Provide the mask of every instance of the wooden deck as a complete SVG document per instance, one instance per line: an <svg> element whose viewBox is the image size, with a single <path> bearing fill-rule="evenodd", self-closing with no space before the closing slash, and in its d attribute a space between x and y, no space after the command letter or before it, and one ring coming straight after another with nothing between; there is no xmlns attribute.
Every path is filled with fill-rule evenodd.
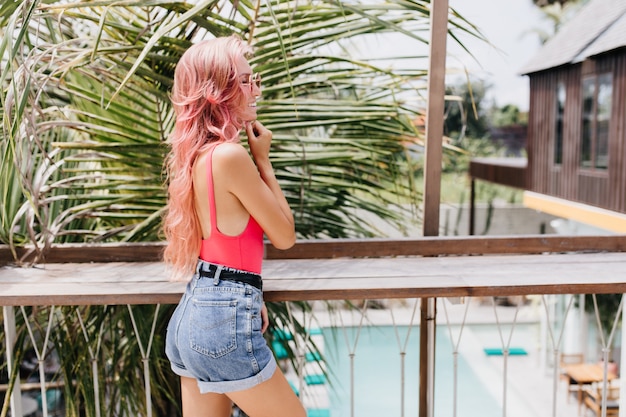
<svg viewBox="0 0 626 417"><path fill-rule="evenodd" d="M264 291L266 301L439 297L525 295L531 294L626 293L626 253L590 253L425 257L305 259L269 259L264 264ZM46 264L32 268L0 267L0 305L40 305L137 304L176 303L184 290L185 283L168 281L168 274L163 264L158 262L107 262L103 263L72 263Z"/></svg>

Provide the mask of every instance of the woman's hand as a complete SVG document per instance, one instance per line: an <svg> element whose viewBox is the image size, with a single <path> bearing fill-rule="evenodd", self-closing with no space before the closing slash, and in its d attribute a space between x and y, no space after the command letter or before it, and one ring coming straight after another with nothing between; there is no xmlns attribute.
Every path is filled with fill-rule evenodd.
<svg viewBox="0 0 626 417"><path fill-rule="evenodd" d="M272 137L272 132L266 128L258 121L252 121L245 124L245 128L251 153L257 165L260 161L269 160L269 154Z"/></svg>
<svg viewBox="0 0 626 417"><path fill-rule="evenodd" d="M265 304L266 303L263 303L261 311L262 325L262 333L265 333L269 325L269 318L267 308Z"/></svg>
<svg viewBox="0 0 626 417"><path fill-rule="evenodd" d="M244 207L255 219L259 224L272 244L278 249L288 249L294 245L296 238L293 214L276 178L269 156L272 137L272 132L266 128L258 121L253 121L245 124L250 151L254 164L251 160L250 156L240 144L238 152L231 152L234 156L224 169L225 175L230 184L229 191L238 198ZM250 172L256 167L257 173ZM259 177L263 184L258 184Z"/></svg>

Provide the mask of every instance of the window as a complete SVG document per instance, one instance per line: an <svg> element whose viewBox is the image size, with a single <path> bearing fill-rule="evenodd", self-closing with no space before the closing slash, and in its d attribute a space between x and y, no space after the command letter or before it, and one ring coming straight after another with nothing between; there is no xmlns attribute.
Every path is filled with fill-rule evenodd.
<svg viewBox="0 0 626 417"><path fill-rule="evenodd" d="M582 92L583 96L582 119L581 158L581 167L592 169L599 169L606 170L608 166L609 124L611 114L612 100L612 76L609 72L596 76L586 77L583 79Z"/></svg>
<svg viewBox="0 0 626 417"><path fill-rule="evenodd" d="M554 146L554 154L553 161L555 165L561 165L563 156L563 120L566 97L566 91L565 84L561 81L557 84L556 97L555 137Z"/></svg>
<svg viewBox="0 0 626 417"><path fill-rule="evenodd" d="M611 117L612 97L612 75L608 73L600 76L598 82L597 108L596 117L596 138L595 167L597 168L608 169L609 132L609 122Z"/></svg>

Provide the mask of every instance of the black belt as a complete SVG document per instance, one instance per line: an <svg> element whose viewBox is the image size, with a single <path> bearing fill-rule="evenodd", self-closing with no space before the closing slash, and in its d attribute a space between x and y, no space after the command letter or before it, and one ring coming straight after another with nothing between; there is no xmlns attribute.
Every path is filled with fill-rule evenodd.
<svg viewBox="0 0 626 417"><path fill-rule="evenodd" d="M233 281L245 283L250 285L262 291L262 279L260 275L252 273L241 272L237 272L226 269L222 269L219 278L220 280ZM216 264L209 264L209 269L207 270L201 267L199 273L200 277L207 278L214 278L218 268Z"/></svg>

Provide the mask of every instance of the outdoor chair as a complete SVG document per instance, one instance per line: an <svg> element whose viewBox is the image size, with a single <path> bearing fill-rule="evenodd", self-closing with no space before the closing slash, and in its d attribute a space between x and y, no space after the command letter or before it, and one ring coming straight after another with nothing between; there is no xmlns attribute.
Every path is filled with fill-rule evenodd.
<svg viewBox="0 0 626 417"><path fill-rule="evenodd" d="M567 399L569 403L570 392L577 394L579 389L579 385L572 381L570 377L566 373L564 368L569 365L578 364L582 364L584 361L584 357L582 353L561 353L559 362L560 374L561 379L567 380Z"/></svg>
<svg viewBox="0 0 626 417"><path fill-rule="evenodd" d="M597 417L601 417L602 413L602 401L603 387L601 383L589 387L585 387L584 392L584 405L593 412ZM619 415L619 393L620 389L619 384L612 384L607 387L607 393L608 395L606 401L607 409L606 416L609 417L613 416L616 417Z"/></svg>

